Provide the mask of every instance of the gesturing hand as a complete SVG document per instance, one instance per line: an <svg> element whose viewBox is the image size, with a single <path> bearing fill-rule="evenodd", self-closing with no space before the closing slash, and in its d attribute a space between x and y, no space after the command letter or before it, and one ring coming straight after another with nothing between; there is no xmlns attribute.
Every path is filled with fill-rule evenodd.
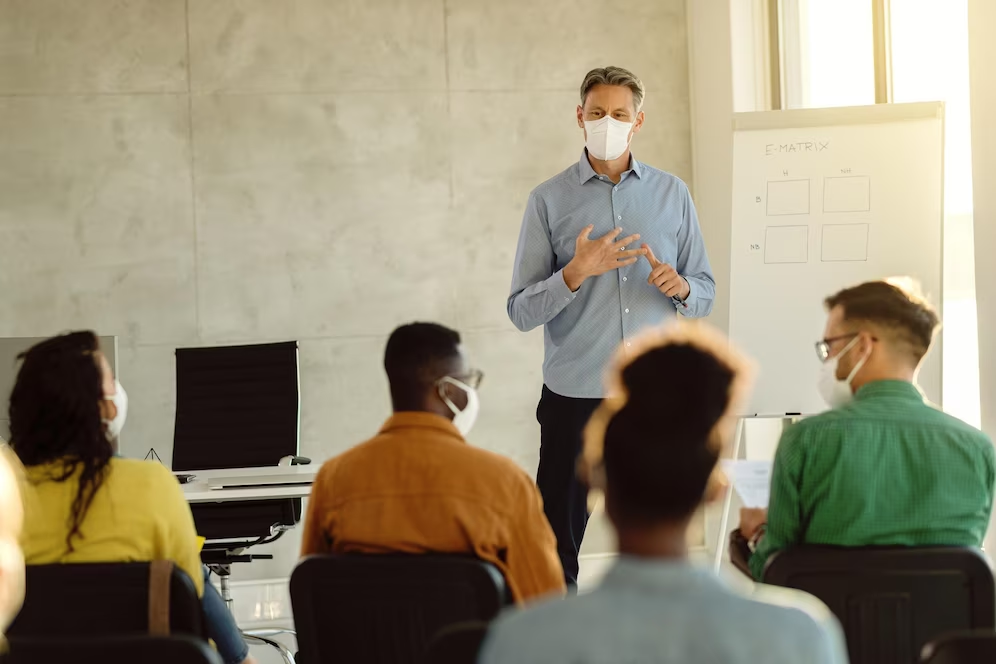
<svg viewBox="0 0 996 664"><path fill-rule="evenodd" d="M646 255L646 248L624 250L625 246L638 240L640 236L635 234L617 241L616 239L623 231L618 228L597 239L593 240L589 237L594 225L587 225L577 237L574 257L564 269L564 280L572 292L577 290L586 279L635 263L640 255Z"/></svg>
<svg viewBox="0 0 996 664"><path fill-rule="evenodd" d="M642 247L645 251L646 258L651 267L651 273L648 279L648 283L658 288L661 292L670 297L676 297L682 300L686 299L691 291L687 282L672 266L662 262L657 259L648 245L643 243Z"/></svg>

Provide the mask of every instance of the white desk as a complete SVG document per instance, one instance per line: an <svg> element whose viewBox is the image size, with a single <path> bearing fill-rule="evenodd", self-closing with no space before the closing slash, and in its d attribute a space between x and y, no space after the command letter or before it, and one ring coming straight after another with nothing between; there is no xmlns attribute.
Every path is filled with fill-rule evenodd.
<svg viewBox="0 0 996 664"><path fill-rule="evenodd" d="M189 503L200 503L291 498L303 498L309 496L314 478L320 467L320 463L301 466L190 471L196 477L192 482L182 485L183 492ZM235 482L240 486L223 486Z"/></svg>

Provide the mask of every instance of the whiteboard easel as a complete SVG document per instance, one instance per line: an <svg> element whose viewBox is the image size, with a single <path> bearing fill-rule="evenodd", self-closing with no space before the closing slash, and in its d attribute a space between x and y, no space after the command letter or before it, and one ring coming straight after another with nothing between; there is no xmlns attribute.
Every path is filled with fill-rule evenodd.
<svg viewBox="0 0 996 664"><path fill-rule="evenodd" d="M729 524L729 517L734 489L732 485L727 487L726 494L724 499L715 555L714 566L714 571L718 574L721 568L723 558L723 554L726 549L726 543ZM745 418L741 417L737 421L731 458L735 460L739 458L741 447L741 442L744 434L745 422Z"/></svg>
<svg viewBox="0 0 996 664"><path fill-rule="evenodd" d="M910 276L919 282L925 296L940 311L942 307L943 178L943 105L939 102L735 114L730 299L730 341L756 360L761 370L745 415L780 418L813 415L826 409L815 388L819 367L813 344L822 337L826 318L822 300L837 291L862 282L896 276ZM937 342L924 362L917 382L932 402L941 404L941 346Z"/></svg>
<svg viewBox="0 0 996 664"><path fill-rule="evenodd" d="M730 297L730 341L757 361L761 370L750 402L737 425L732 458L740 457L747 417L791 418L816 414L826 409L816 390L819 363L813 346L822 336L826 318L823 299L844 288L866 281L898 276L912 276L938 311L942 310L944 106L939 102L825 109L810 109L735 114ZM939 339L923 362L917 382L931 402L942 404L942 345ZM726 545L733 488L725 496L714 566L718 572Z"/></svg>

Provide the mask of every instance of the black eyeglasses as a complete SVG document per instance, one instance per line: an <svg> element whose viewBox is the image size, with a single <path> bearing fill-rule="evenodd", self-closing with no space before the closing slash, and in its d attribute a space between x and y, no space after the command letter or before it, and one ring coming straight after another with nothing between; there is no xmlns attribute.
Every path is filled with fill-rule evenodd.
<svg viewBox="0 0 996 664"><path fill-rule="evenodd" d="M830 358L831 345L835 342L854 338L861 334L856 332L823 339L815 343L816 352L820 362L825 362ZM876 342L877 338L871 336L871 341Z"/></svg>

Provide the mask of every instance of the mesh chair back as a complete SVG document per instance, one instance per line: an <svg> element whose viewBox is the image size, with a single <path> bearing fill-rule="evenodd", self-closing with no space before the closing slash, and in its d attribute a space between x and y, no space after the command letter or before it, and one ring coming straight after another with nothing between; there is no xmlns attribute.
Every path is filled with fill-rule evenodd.
<svg viewBox="0 0 996 664"><path fill-rule="evenodd" d="M212 469L276 466L282 457L298 455L299 407L298 357L297 342L240 346L176 349L176 414L172 466L175 471L183 472Z"/></svg>
<svg viewBox="0 0 996 664"><path fill-rule="evenodd" d="M956 632L945 635L933 641L924 647L921 661L925 664L972 664L988 662L996 662L996 633L991 629L983 630Z"/></svg>
<svg viewBox="0 0 996 664"><path fill-rule="evenodd" d="M422 661L427 644L442 628L468 621L491 621L503 606L506 594L504 578L493 565L470 557L427 555L349 555L345 556L313 556L302 561L292 575L290 587L299 647L303 661L313 664L369 664L373 663L416 664Z"/></svg>
<svg viewBox="0 0 996 664"><path fill-rule="evenodd" d="M222 664L222 659L205 641L186 637L106 637L108 638L68 639L35 638L11 639L9 652L0 659L3 664L65 664L71 662L97 662L107 664Z"/></svg>
<svg viewBox="0 0 996 664"><path fill-rule="evenodd" d="M763 578L765 583L803 590L821 599L839 619L845 632L851 664L910 664L918 661L921 650L926 643L947 631L993 627L996 620L996 593L991 568L977 549L952 547L887 547L853 548L802 546L778 553L768 561Z"/></svg>
<svg viewBox="0 0 996 664"><path fill-rule="evenodd" d="M475 664L488 629L488 623L479 621L456 624L445 628L436 635L428 645L422 664Z"/></svg>
<svg viewBox="0 0 996 664"><path fill-rule="evenodd" d="M7 633L10 638L41 638L148 635L150 626L150 563L87 563L70 564L30 565L26 567L26 593L23 607ZM183 570L173 565L169 580L169 634L200 637L204 635L202 605L193 582Z"/></svg>

